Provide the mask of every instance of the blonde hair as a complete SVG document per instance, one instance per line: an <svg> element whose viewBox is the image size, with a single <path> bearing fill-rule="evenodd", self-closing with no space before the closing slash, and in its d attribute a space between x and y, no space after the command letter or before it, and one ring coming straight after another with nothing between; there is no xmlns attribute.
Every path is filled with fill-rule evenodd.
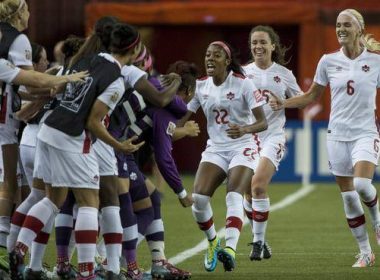
<svg viewBox="0 0 380 280"><path fill-rule="evenodd" d="M362 32L361 41L361 42L368 50L373 51L380 51L380 42L375 39L372 34L368 34L364 32L365 30L365 24L363 16L356 10L354 9L346 9L341 12L341 14L347 14L351 15L356 19L360 26L359 26Z"/></svg>
<svg viewBox="0 0 380 280"><path fill-rule="evenodd" d="M0 0L0 21L9 23L12 25L14 25L15 18L23 8L26 4L25 0Z"/></svg>

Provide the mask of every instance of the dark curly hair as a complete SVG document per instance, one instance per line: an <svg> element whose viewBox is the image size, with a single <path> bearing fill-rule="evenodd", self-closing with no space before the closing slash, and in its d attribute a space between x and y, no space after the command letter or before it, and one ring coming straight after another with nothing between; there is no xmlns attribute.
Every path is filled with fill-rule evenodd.
<svg viewBox="0 0 380 280"><path fill-rule="evenodd" d="M176 73L181 76L182 82L178 90L179 91L187 90L190 88L195 88L196 80L199 74L198 68L194 63L190 63L185 61L179 60L169 66L167 73Z"/></svg>

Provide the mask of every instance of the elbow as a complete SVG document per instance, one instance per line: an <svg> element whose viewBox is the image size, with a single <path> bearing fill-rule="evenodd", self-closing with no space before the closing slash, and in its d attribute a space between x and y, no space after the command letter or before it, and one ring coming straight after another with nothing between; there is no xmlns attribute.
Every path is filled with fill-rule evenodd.
<svg viewBox="0 0 380 280"><path fill-rule="evenodd" d="M261 129L261 131L264 131L268 129L268 124L266 119L265 118L262 122Z"/></svg>

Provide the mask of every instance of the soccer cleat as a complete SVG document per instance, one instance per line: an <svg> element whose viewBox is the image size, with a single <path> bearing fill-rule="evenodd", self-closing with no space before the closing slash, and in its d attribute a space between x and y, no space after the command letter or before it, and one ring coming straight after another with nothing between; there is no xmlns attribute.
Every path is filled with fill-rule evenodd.
<svg viewBox="0 0 380 280"><path fill-rule="evenodd" d="M374 265L375 261L375 255L371 252L369 253L360 253L356 256L357 260L352 266L352 267L357 268L370 267Z"/></svg>
<svg viewBox="0 0 380 280"><path fill-rule="evenodd" d="M94 274L90 276L84 277L86 276L82 276L78 273L76 280L104 280L104 278L102 278Z"/></svg>
<svg viewBox="0 0 380 280"><path fill-rule="evenodd" d="M27 280L49 280L51 279L46 273L44 270L37 271L33 271L31 268L27 268L24 273L24 279Z"/></svg>
<svg viewBox="0 0 380 280"><path fill-rule="evenodd" d="M204 266L206 270L206 271L211 272L215 270L217 263L217 256L218 252L221 248L220 247L220 239L217 237L215 237L215 239L211 241L209 241L208 247L205 255L204 262Z"/></svg>
<svg viewBox="0 0 380 280"><path fill-rule="evenodd" d="M106 275L106 271L103 265L101 264L97 264L95 268L94 273L99 279L105 279Z"/></svg>
<svg viewBox="0 0 380 280"><path fill-rule="evenodd" d="M143 280L143 273L138 269L136 270L131 270L123 271L122 274L124 275L125 279L132 280Z"/></svg>
<svg viewBox="0 0 380 280"><path fill-rule="evenodd" d="M153 279L190 279L191 277L191 273L180 269L171 264L165 260L160 260L158 261L154 261L152 262L151 275Z"/></svg>
<svg viewBox="0 0 380 280"><path fill-rule="evenodd" d="M78 273L74 266L67 262L59 262L54 268L52 274L53 276L51 277L55 279L66 280L71 280L76 279Z"/></svg>
<svg viewBox="0 0 380 280"><path fill-rule="evenodd" d="M223 249L220 249L217 254L218 260L223 263L224 270L227 271L233 271L236 265L235 258L235 251L231 248L227 247Z"/></svg>
<svg viewBox="0 0 380 280"><path fill-rule="evenodd" d="M24 259L22 255L18 250L15 250L10 253L9 254L9 259L10 275L12 280L24 280L24 269L25 271Z"/></svg>
<svg viewBox="0 0 380 280"><path fill-rule="evenodd" d="M380 245L380 222L375 225L374 225L373 229L374 228L376 240L378 245Z"/></svg>
<svg viewBox="0 0 380 280"><path fill-rule="evenodd" d="M264 259L268 259L271 258L272 254L272 250L270 246L266 240L264 243L263 253L263 257Z"/></svg>
<svg viewBox="0 0 380 280"><path fill-rule="evenodd" d="M105 280L126 280L126 278L123 274L123 273L116 274L111 271L107 271L106 275Z"/></svg>
<svg viewBox="0 0 380 280"><path fill-rule="evenodd" d="M263 257L263 253L264 247L263 243L260 239L260 241L249 243L249 245L252 245L252 249L249 257L251 261L261 261Z"/></svg>

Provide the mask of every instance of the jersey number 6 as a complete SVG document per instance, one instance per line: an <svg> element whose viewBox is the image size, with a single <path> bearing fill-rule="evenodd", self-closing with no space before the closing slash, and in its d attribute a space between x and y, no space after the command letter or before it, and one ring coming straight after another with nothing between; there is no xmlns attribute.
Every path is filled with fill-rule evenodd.
<svg viewBox="0 0 380 280"><path fill-rule="evenodd" d="M353 86L354 82L353 80L349 80L347 83L347 89L346 91L348 95L353 95L355 92L355 88Z"/></svg>

